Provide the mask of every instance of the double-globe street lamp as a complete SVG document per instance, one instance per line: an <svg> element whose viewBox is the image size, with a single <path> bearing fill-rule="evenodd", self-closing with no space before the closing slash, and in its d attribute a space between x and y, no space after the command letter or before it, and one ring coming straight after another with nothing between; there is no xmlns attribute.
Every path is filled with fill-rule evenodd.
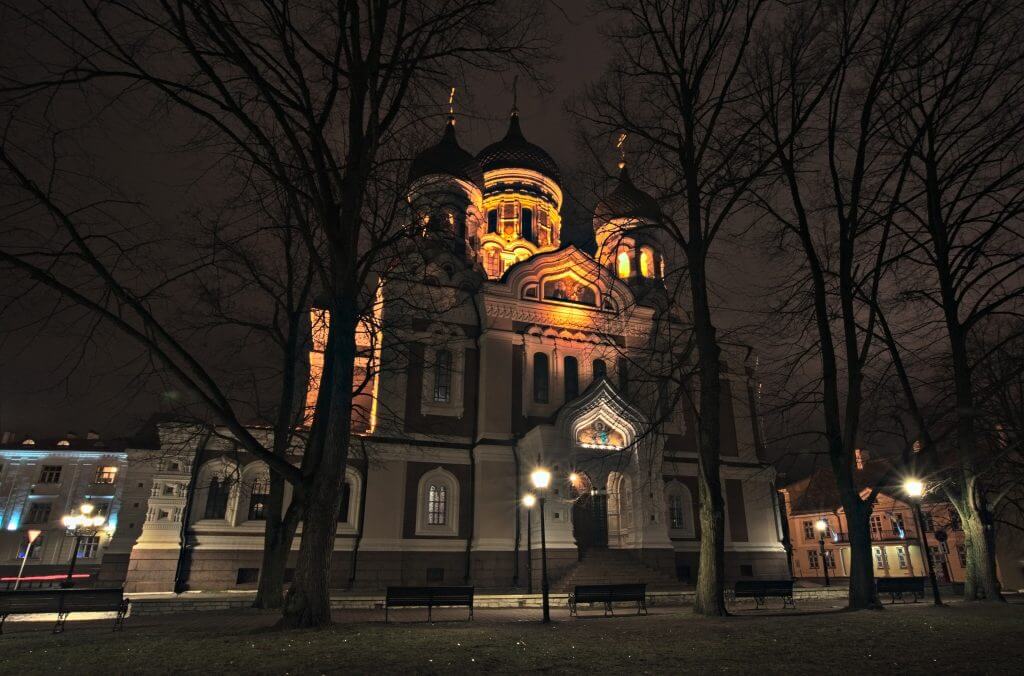
<svg viewBox="0 0 1024 676"><path fill-rule="evenodd" d="M78 512L67 515L62 518L62 523L69 535L74 536L74 545L72 549L68 572L65 580L61 586L66 588L73 587L73 577L79 549L83 538L95 536L105 524L105 517L101 515L93 515L95 507L89 503L83 503L79 508Z"/></svg>
<svg viewBox="0 0 1024 676"><path fill-rule="evenodd" d="M921 505L922 499L926 491L924 481L914 478L909 478L904 483L904 490L909 499L917 526L922 554L931 585L934 605L942 605L938 583L934 568L934 563L931 558L928 548Z"/></svg>
<svg viewBox="0 0 1024 676"><path fill-rule="evenodd" d="M538 495L528 494L523 497L523 503L528 509L539 503L541 545L542 575L541 583L543 614L543 623L550 623L549 586L546 552L545 505L546 493L551 481L551 472L543 468L537 468L530 475L531 481Z"/></svg>
<svg viewBox="0 0 1024 676"><path fill-rule="evenodd" d="M829 562L826 552L825 545L825 537L828 530L828 522L824 519L820 519L814 524L819 533L819 546L821 562L824 572L825 587L830 587Z"/></svg>

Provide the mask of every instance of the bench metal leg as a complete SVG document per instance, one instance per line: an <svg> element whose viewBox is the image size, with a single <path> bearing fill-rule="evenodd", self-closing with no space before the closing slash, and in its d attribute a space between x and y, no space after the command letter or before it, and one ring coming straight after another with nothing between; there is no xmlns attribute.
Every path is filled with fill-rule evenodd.
<svg viewBox="0 0 1024 676"><path fill-rule="evenodd" d="M389 619L388 618L388 612L389 608L387 604L385 602L385 623L388 623Z"/></svg>
<svg viewBox="0 0 1024 676"><path fill-rule="evenodd" d="M570 611L570 616L577 616L577 607L574 594L569 594L568 599L568 603Z"/></svg>
<svg viewBox="0 0 1024 676"><path fill-rule="evenodd" d="M52 633L62 633L65 629L65 623L69 613L61 611L62 612L58 612L58 616L57 621L54 626Z"/></svg>
<svg viewBox="0 0 1024 676"><path fill-rule="evenodd" d="M469 620L472 621L474 617L474 608L471 604L469 607Z"/></svg>
<svg viewBox="0 0 1024 676"><path fill-rule="evenodd" d="M648 613L646 604L645 599L639 599L638 602L637 615L641 615L641 610L643 615L647 615Z"/></svg>
<svg viewBox="0 0 1024 676"><path fill-rule="evenodd" d="M10 613L0 613L0 635L4 634L3 633L3 626L5 621L9 614Z"/></svg>
<svg viewBox="0 0 1024 676"><path fill-rule="evenodd" d="M796 608L795 598L791 596L783 597L784 609L789 607L795 610Z"/></svg>
<svg viewBox="0 0 1024 676"><path fill-rule="evenodd" d="M128 610L128 603L126 600L118 609L113 629L115 632L123 630L125 620Z"/></svg>
<svg viewBox="0 0 1024 676"><path fill-rule="evenodd" d="M763 596L755 596L754 598L757 609L761 608L761 606L766 604L766 598Z"/></svg>
<svg viewBox="0 0 1024 676"><path fill-rule="evenodd" d="M428 622L432 622L432 604L427 604L428 610Z"/></svg>
<svg viewBox="0 0 1024 676"><path fill-rule="evenodd" d="M605 616L607 617L609 613L613 616L614 616L613 605L612 607L612 602L608 601L610 602L605 602Z"/></svg>

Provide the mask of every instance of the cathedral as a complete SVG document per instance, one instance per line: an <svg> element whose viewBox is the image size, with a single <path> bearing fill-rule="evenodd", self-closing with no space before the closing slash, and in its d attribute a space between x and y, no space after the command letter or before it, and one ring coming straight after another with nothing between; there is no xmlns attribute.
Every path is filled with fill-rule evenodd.
<svg viewBox="0 0 1024 676"><path fill-rule="evenodd" d="M418 153L410 166L408 205L416 240L380 287L375 319L360 332L352 449L346 471L330 578L336 589L379 589L389 585L446 584L501 590L536 588L540 573L540 513L530 505L530 472L541 466L552 473L544 514L549 573L555 590L586 582L641 582L672 587L696 581L701 532L697 514L696 414L688 396L672 396L672 361L685 360L686 327L671 310L667 288L680 266L672 247L660 242L654 224L660 216L658 203L633 183L623 160L618 176L592 211L596 254L562 242L563 183L555 160L525 137L518 113L512 112L505 136L474 155L459 145L453 115L436 143ZM143 525L131 552L126 583L127 591L251 589L258 581L268 469L219 435L205 434L190 424L160 424L160 452L133 468L130 481L151 490ZM733 344L724 350L722 421L722 482L726 512L726 577L789 578L771 467L765 462L757 414L758 392L752 349ZM310 356L311 392L315 392L328 316L313 309L314 343Z"/></svg>

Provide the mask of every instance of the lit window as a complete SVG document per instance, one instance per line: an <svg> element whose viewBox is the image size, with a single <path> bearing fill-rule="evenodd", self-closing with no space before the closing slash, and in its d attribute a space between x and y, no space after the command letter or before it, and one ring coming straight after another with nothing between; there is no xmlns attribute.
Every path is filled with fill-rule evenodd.
<svg viewBox="0 0 1024 676"><path fill-rule="evenodd" d="M563 362L564 366L564 379L565 401L569 401L575 398L579 395L579 373L578 362L576 357L566 356Z"/></svg>
<svg viewBox="0 0 1024 676"><path fill-rule="evenodd" d="M870 519L870 528L872 537L878 539L882 537L883 530L882 523L882 519L880 515L872 515Z"/></svg>
<svg viewBox="0 0 1024 676"><path fill-rule="evenodd" d="M47 523L50 519L52 508L51 502L37 502L35 501L31 503L25 522L27 524L34 524Z"/></svg>
<svg viewBox="0 0 1024 676"><path fill-rule="evenodd" d="M115 466L101 466L97 468L94 483L99 484L115 484L118 468Z"/></svg>
<svg viewBox="0 0 1024 676"><path fill-rule="evenodd" d="M549 399L549 367L547 354L538 353L534 355L533 374L533 398L535 403L548 403Z"/></svg>
<svg viewBox="0 0 1024 676"><path fill-rule="evenodd" d="M436 402L449 402L451 398L452 370L452 354L450 350L443 349L435 351L433 400Z"/></svg>
<svg viewBox="0 0 1024 676"><path fill-rule="evenodd" d="M60 483L62 468L61 466L56 466L44 465L40 475L39 483L46 484L55 484Z"/></svg>
<svg viewBox="0 0 1024 676"><path fill-rule="evenodd" d="M898 559L898 564L899 568L904 569L908 567L906 555L906 551L904 547L897 547L896 551Z"/></svg>
<svg viewBox="0 0 1024 676"><path fill-rule="evenodd" d="M226 514L229 491L229 486L227 478L213 478L210 482L204 516L205 519L224 519Z"/></svg>
<svg viewBox="0 0 1024 676"><path fill-rule="evenodd" d="M630 275L630 263L628 251L620 251L617 256L617 273L620 278L627 279Z"/></svg>
<svg viewBox="0 0 1024 676"><path fill-rule="evenodd" d="M654 278L654 261L652 248L647 247L643 247L640 252L639 269L641 275L646 278Z"/></svg>
<svg viewBox="0 0 1024 676"><path fill-rule="evenodd" d="M442 485L431 484L428 490L427 521L428 525L445 525L447 521L447 488Z"/></svg>
<svg viewBox="0 0 1024 676"><path fill-rule="evenodd" d="M248 520L255 521L266 520L266 510L269 499L269 481L266 479L257 479L252 483L250 502L248 516Z"/></svg>
<svg viewBox="0 0 1024 676"><path fill-rule="evenodd" d="M546 210L541 208L536 211L535 218L536 242L539 246L544 247L553 244L550 227Z"/></svg>
<svg viewBox="0 0 1024 676"><path fill-rule="evenodd" d="M886 565L885 555L882 549L876 546L873 550L877 570L878 569L885 569Z"/></svg>
<svg viewBox="0 0 1024 676"><path fill-rule="evenodd" d="M90 559L95 558L98 552L100 541L99 535L81 537L76 556L82 559Z"/></svg>

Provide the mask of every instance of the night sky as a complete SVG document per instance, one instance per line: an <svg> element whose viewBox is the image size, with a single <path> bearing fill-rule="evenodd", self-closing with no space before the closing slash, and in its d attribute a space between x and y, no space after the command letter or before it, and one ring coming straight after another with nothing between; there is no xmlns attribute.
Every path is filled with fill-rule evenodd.
<svg viewBox="0 0 1024 676"><path fill-rule="evenodd" d="M0 430L39 436L54 436L95 429L105 437L129 435L175 396L174 386L134 378L142 366L139 353L115 335L102 332L83 350L84 328L80 323L69 325L59 319L26 329L8 316L0 344ZM601 19L593 14L586 0L565 0L549 6L550 33L556 37L555 60L546 67L547 80L542 90L520 77L518 103L524 135L551 153L567 178L564 239L585 245L590 232L583 216L594 199L572 184L578 166L591 161L580 157L565 106L584 84L600 75L608 57L600 32ZM192 191L202 189L203 160L183 154L176 145L173 128L163 128L158 135L137 119L108 117L104 127L96 130L84 145L99 167L117 166L117 173L110 176L145 201L154 212L167 213L192 201ZM504 135L512 99L512 72L468 83L457 95L459 141L473 153ZM16 24L1 17L0 57L16 68L26 36ZM64 115L73 117L96 104L79 98L65 103ZM439 102L444 100L448 92L438 92Z"/></svg>

